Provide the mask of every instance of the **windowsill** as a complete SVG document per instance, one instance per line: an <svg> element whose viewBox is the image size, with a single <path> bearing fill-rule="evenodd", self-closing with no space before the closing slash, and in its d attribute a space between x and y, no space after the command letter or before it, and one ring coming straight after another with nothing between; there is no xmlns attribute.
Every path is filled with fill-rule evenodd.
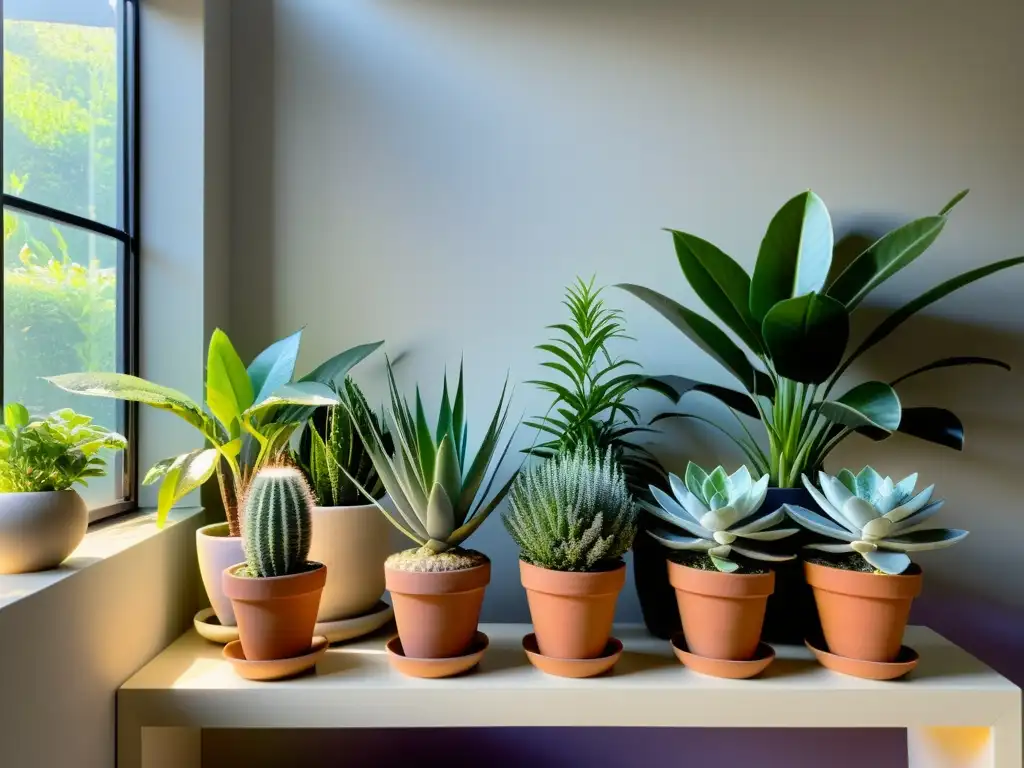
<svg viewBox="0 0 1024 768"><path fill-rule="evenodd" d="M82 543L58 569L23 574L0 575L0 610L32 596L93 566L130 549L139 544L168 531L178 524L204 513L203 507L173 508L163 529L158 529L155 522L156 512L152 509L142 509L132 513L91 525Z"/></svg>

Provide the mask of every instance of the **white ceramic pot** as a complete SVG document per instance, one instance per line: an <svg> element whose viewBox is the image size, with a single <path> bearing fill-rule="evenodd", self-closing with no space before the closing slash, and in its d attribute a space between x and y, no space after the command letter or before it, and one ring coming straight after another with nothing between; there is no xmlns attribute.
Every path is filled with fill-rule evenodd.
<svg viewBox="0 0 1024 768"><path fill-rule="evenodd" d="M312 507L312 532L309 559L327 565L327 580L321 599L318 617L319 622L331 621L363 615L375 607L385 589L384 561L395 550L392 534L393 526L374 504L348 507Z"/></svg>
<svg viewBox="0 0 1024 768"><path fill-rule="evenodd" d="M83 499L73 490L0 494L0 574L25 573L58 567L78 546L84 537L88 523L88 509Z"/></svg>
<svg viewBox="0 0 1024 768"><path fill-rule="evenodd" d="M227 522L204 526L196 531L197 554L201 577L211 605L220 624L224 626L234 626L236 621L230 600L224 595L222 583L224 569L245 561L245 557L241 537L230 536Z"/></svg>

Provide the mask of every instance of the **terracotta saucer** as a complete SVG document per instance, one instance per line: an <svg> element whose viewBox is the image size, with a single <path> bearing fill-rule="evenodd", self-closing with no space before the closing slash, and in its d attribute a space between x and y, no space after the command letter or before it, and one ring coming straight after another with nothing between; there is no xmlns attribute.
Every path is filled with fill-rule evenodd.
<svg viewBox="0 0 1024 768"><path fill-rule="evenodd" d="M679 661L692 670L709 676L732 679L746 679L756 676L767 668L775 658L775 651L769 644L760 642L752 660L737 660L715 659L696 655L688 651L683 633L679 632L672 637L671 642L673 650Z"/></svg>
<svg viewBox="0 0 1024 768"><path fill-rule="evenodd" d="M237 626L227 626L221 625L212 607L207 607L196 613L193 620L195 628L200 636L209 641L223 645L238 640L239 636Z"/></svg>
<svg viewBox="0 0 1024 768"><path fill-rule="evenodd" d="M296 676L315 667L316 663L326 652L329 646L327 638L319 635L312 639L310 652L302 656L276 660L258 661L247 661L243 654L240 641L232 641L225 646L222 653L225 659L231 662L236 673L245 679L257 681L282 680Z"/></svg>
<svg viewBox="0 0 1024 768"><path fill-rule="evenodd" d="M824 650L826 646L823 640L817 638L815 641L805 640L805 645L815 656L818 662L826 668L839 673L860 678L881 681L897 679L907 674L917 666L919 659L918 652L907 646L901 646L895 662L879 662L860 660L839 656Z"/></svg>
<svg viewBox="0 0 1024 768"><path fill-rule="evenodd" d="M336 643L358 638L376 631L392 620L394 615L393 608L384 601L380 601L368 613L354 617L325 622L318 622L315 626L314 635L327 637L329 643ZM238 640L238 626L224 626L220 624L212 608L201 609L194 617L194 625L199 635L212 642L224 644Z"/></svg>
<svg viewBox="0 0 1024 768"><path fill-rule="evenodd" d="M567 659L548 657L540 654L535 634L531 633L523 637L522 646L531 664L546 673L555 676L571 678L589 678L605 673L612 669L621 657L623 646L620 640L613 637L609 639L601 656L591 659Z"/></svg>
<svg viewBox="0 0 1024 768"><path fill-rule="evenodd" d="M489 644L488 635L478 631L466 655L457 657L438 659L416 658L405 657L398 635L389 641L386 646L390 663L396 670L410 677L425 678L448 678L469 671L478 664Z"/></svg>
<svg viewBox="0 0 1024 768"><path fill-rule="evenodd" d="M314 634L326 637L331 644L358 638L376 631L392 620L394 613L392 606L383 601L380 601L368 612L359 616L324 622L319 622L315 625Z"/></svg>

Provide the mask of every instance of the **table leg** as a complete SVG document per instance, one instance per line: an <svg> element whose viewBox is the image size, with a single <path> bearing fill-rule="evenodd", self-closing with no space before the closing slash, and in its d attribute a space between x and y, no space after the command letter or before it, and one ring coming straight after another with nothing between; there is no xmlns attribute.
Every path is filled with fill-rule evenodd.
<svg viewBox="0 0 1024 768"><path fill-rule="evenodd" d="M1021 721L1020 713L1002 719L991 727L935 727L908 729L908 746L909 768L1019 768L1022 764Z"/></svg>
<svg viewBox="0 0 1024 768"><path fill-rule="evenodd" d="M151 727L126 729L119 727L118 731L117 758L117 768L201 768L201 730L196 728L166 727Z"/></svg>

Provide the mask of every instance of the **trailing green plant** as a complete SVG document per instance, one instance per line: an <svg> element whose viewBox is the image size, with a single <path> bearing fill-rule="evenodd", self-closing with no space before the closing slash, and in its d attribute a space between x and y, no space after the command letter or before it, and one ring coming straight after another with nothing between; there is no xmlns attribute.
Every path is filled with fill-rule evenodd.
<svg viewBox="0 0 1024 768"><path fill-rule="evenodd" d="M698 553L706 553L714 567L721 572L735 572L742 568L735 555L752 560L778 562L794 559L795 554L764 549L763 543L777 541L796 534L799 529L777 527L786 517L785 512L780 508L759 517L753 517L760 511L766 496L769 480L767 473L754 482L746 466L742 466L730 476L721 465L708 473L691 461L687 467L684 481L674 474L668 475L672 496L653 485L650 490L657 503L640 502L644 509L659 520L683 531L685 535L660 528L648 530L649 535L670 549Z"/></svg>
<svg viewBox="0 0 1024 768"><path fill-rule="evenodd" d="M69 392L143 403L180 417L200 432L210 446L158 461L146 474L143 484L161 483L158 493L158 524L162 525L171 507L216 474L231 536L241 535L238 505L253 474L281 454L295 429L306 422L317 406L337 404L338 398L331 386L342 383L349 370L379 347L383 342L360 345L332 357L298 380L292 380L301 339L301 330L267 347L246 368L226 334L217 328L210 338L206 368L205 409L183 392L127 374L82 372L48 377L48 381Z"/></svg>
<svg viewBox="0 0 1024 768"><path fill-rule="evenodd" d="M244 505L245 522L244 545L248 576L261 578L292 575L306 570L311 539L311 510L314 503L310 489L300 471L293 467L264 467L253 477L246 494Z"/></svg>
<svg viewBox="0 0 1024 768"><path fill-rule="evenodd" d="M525 423L545 435L545 441L525 449L527 453L548 459L585 443L603 455L609 447L625 471L627 480L635 493L644 493L650 483L664 484L665 472L658 460L649 450L630 439L634 434L653 431L640 424L640 411L625 400L631 392L644 387L665 391L663 386L638 373L639 363L632 360L612 357L606 345L615 340L633 340L626 334L622 311L607 306L601 295L604 288L594 288L594 277L588 283L579 278L568 287L563 302L570 312L569 322L546 326L556 333L549 342L536 347L550 356L541 365L560 374L561 380L535 380L528 382L555 396L546 414Z"/></svg>
<svg viewBox="0 0 1024 768"><path fill-rule="evenodd" d="M943 506L944 500L933 500L934 484L915 494L918 475L913 474L896 483L889 477L883 477L869 465L855 475L845 468L834 477L819 471L820 492L805 475L801 480L827 517L797 505L784 504L783 508L792 520L807 529L833 542L811 542L805 548L835 555L856 553L859 557L852 562L837 560L834 565L858 568L865 563L871 570L890 575L902 574L912 564L907 552L930 550L951 546L967 536L968 531L921 527Z"/></svg>
<svg viewBox="0 0 1024 768"><path fill-rule="evenodd" d="M539 567L561 571L596 571L614 567L631 546L637 530L638 509L627 487L622 469L615 460L611 447L601 454L582 441L573 449L557 455L519 474L509 494L509 510L502 516L505 527L519 546L522 559Z"/></svg>
<svg viewBox="0 0 1024 768"><path fill-rule="evenodd" d="M353 409L355 424L380 478L396 509L394 513L375 500L379 509L398 529L418 546L423 557L454 551L478 528L508 492L516 473L488 500L497 472L509 449L514 431L500 454L488 481L484 483L508 415L506 399L507 379L491 421L475 456L468 455L468 435L461 365L454 400L449 395L448 379L445 375L438 416L433 427L428 423L419 389L417 385L414 410L398 390L389 360L387 366L391 406L389 414L394 442L394 455L389 453L385 436L377 424L369 418L369 410L365 403L343 403ZM353 480L368 499L373 497L367 488Z"/></svg>
<svg viewBox="0 0 1024 768"><path fill-rule="evenodd" d="M367 434L381 430L379 421L356 382L347 376L342 387L336 394L350 406L334 405L318 408L309 421L306 429L301 431L298 447L292 451L292 457L307 476L318 504L322 506L353 506L366 503L361 488L365 488L375 501L385 494L384 486L362 441L360 432ZM359 429L353 419L363 419Z"/></svg>
<svg viewBox="0 0 1024 768"><path fill-rule="evenodd" d="M954 197L937 215L914 220L880 237L831 280L834 232L825 203L810 190L789 200L773 218L762 241L752 276L716 246L691 234L670 229L682 272L695 293L748 350L744 350L715 323L654 290L631 284L618 285L651 306L740 381L745 392L677 377L661 378L675 389L677 398L689 391L705 392L728 406L745 433L739 436L722 429L741 447L755 472L768 473L773 486L794 487L803 473L818 470L832 450L854 431L878 440L899 432L960 450L963 444L963 424L951 411L934 407L903 407L895 387L915 376L942 368L970 365L1010 367L1001 361L983 357L947 357L915 369L888 382L866 380L836 397L832 392L839 378L860 356L891 335L910 317L947 295L979 279L1024 262L1024 257L1010 258L973 269L940 284L892 312L847 355L851 314L873 290L918 258L938 238L952 209L964 198L966 190ZM767 448L752 437L741 417L759 418L767 439ZM663 417L699 418L690 414L667 414Z"/></svg>
<svg viewBox="0 0 1024 768"><path fill-rule="evenodd" d="M92 419L65 408L42 418L33 420L25 407L19 403L8 403L4 409L4 421L0 428L0 493L66 491L76 484L87 485L87 479L106 475L106 462L100 453L102 449L121 450L128 444L123 436L92 423Z"/></svg>

